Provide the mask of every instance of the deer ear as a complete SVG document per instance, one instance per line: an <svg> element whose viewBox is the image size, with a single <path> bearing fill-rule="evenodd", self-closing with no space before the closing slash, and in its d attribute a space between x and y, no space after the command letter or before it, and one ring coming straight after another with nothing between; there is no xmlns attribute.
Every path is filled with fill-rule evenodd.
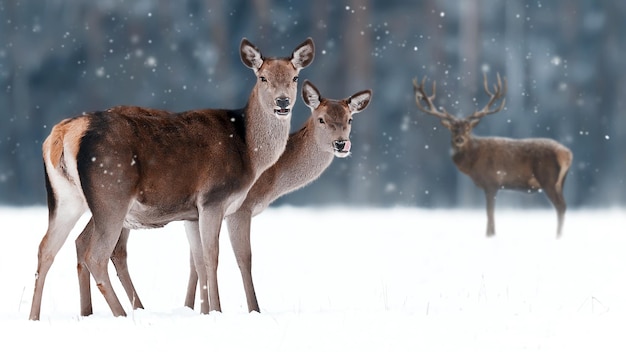
<svg viewBox="0 0 626 352"><path fill-rule="evenodd" d="M242 62L248 67L252 69L256 72L259 70L264 61L260 50L245 38L243 38L240 47L240 53Z"/></svg>
<svg viewBox="0 0 626 352"><path fill-rule="evenodd" d="M302 91L302 97L306 105L310 107L312 111L319 106L321 102L321 97L318 89L309 81L305 80L303 84Z"/></svg>
<svg viewBox="0 0 626 352"><path fill-rule="evenodd" d="M311 64L314 58L314 54L315 50L313 40L309 37L294 50L292 54L291 61L294 67L299 70L306 67Z"/></svg>
<svg viewBox="0 0 626 352"><path fill-rule="evenodd" d="M469 119L469 122L470 128L474 128L480 121L480 119Z"/></svg>
<svg viewBox="0 0 626 352"><path fill-rule="evenodd" d="M452 126L452 124L450 120L445 118L441 118L443 119L440 119L441 124L448 129L450 129Z"/></svg>
<svg viewBox="0 0 626 352"><path fill-rule="evenodd" d="M347 101L349 108L352 113L357 113L363 111L369 104L372 94L372 90L365 90L357 93L348 98Z"/></svg>

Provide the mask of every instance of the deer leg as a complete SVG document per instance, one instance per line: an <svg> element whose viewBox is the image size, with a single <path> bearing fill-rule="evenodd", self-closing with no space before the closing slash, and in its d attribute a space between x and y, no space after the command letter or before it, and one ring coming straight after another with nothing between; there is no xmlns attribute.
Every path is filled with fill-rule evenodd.
<svg viewBox="0 0 626 352"><path fill-rule="evenodd" d="M226 218L229 233L231 242L242 277L249 312L255 311L260 312L252 279L251 268L251 253L250 234L252 213L244 211L239 211Z"/></svg>
<svg viewBox="0 0 626 352"><path fill-rule="evenodd" d="M193 309L195 304L195 299L197 287L198 279L198 274L197 272L193 254L190 249L190 257L189 255L190 262L190 266L188 284L185 301L185 306Z"/></svg>
<svg viewBox="0 0 626 352"><path fill-rule="evenodd" d="M78 263L77 267L78 271L80 293L81 311L81 316L87 316L93 314L90 280L90 273L85 262L85 253L89 243L93 229L93 220L92 218L76 241ZM112 255L111 259L116 268L117 273L124 288L134 309L144 308L136 292L128 271L127 262L127 251L126 246L129 235L129 229L122 229L120 236Z"/></svg>
<svg viewBox="0 0 626 352"><path fill-rule="evenodd" d="M133 284L128 270L127 257L127 246L130 230L126 228L123 228L120 234L120 236L111 256L111 260L115 267L119 279L134 309L143 309L144 307L137 293Z"/></svg>
<svg viewBox="0 0 626 352"><path fill-rule="evenodd" d="M29 319L32 320L39 320L44 283L48 272L53 262L55 257L67 238L70 232L86 209L84 206L69 205L64 202L59 202L56 208L49 216L49 223L47 231L39 245L38 256L38 264L36 274L33 297Z"/></svg>
<svg viewBox="0 0 626 352"><path fill-rule="evenodd" d="M76 240L75 243L77 258L77 268L80 297L80 311L81 316L87 316L93 314L91 295L90 279L91 279L90 273L83 259L85 256L85 251L87 248L87 243L90 238L94 228L93 218L92 217Z"/></svg>
<svg viewBox="0 0 626 352"><path fill-rule="evenodd" d="M203 256L207 279L206 283L209 291L209 312L205 312L203 308L202 313L206 313L213 311L221 312L221 308L217 278L217 273L219 249L219 235L221 226L224 216L224 211L219 207L208 207L200 211L199 226L202 244Z"/></svg>
<svg viewBox="0 0 626 352"><path fill-rule="evenodd" d="M487 213L487 229L486 236L490 237L495 235L495 223L494 214L495 202L497 190L485 190L486 203Z"/></svg>
<svg viewBox="0 0 626 352"><path fill-rule="evenodd" d="M206 267L204 263L203 251L199 225L199 221L185 221L185 229L190 247L190 269L188 286L185 301L185 306L192 308L195 304L196 283L199 282L200 286L201 312L206 315L209 311L209 299L207 287L207 276Z"/></svg>
<svg viewBox="0 0 626 352"><path fill-rule="evenodd" d="M557 213L557 237L561 237L563 223L564 221L564 217L566 209L566 203L563 196L562 192L557 191L554 187L549 187L544 189L544 191L551 202L555 208Z"/></svg>
<svg viewBox="0 0 626 352"><path fill-rule="evenodd" d="M108 272L108 262L120 236L122 228L122 222L125 215L125 211L120 214L109 214L110 216L95 217L100 215L94 213L94 229L88 237L80 240L87 244L82 259L93 276L97 286L104 297L114 316L127 316L120 302L113 289Z"/></svg>

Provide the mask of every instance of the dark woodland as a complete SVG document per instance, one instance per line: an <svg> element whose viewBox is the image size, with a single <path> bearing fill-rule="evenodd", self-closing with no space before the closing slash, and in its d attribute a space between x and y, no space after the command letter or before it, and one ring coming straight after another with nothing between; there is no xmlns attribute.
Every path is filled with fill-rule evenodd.
<svg viewBox="0 0 626 352"><path fill-rule="evenodd" d="M134 105L176 111L204 108L235 108L243 105L256 77L241 63L238 50L241 39L246 36L268 56L283 56L310 35L316 43L316 60L301 73L301 81L310 80L329 98L340 99L365 88L374 90L370 107L354 119L351 157L337 160L315 183L275 201L274 205L351 206L484 207L484 193L456 169L450 157L450 134L436 119L416 109L412 81L416 76L438 81L437 102L457 116L464 116L483 106L488 98L482 88L483 72L493 81L498 73L507 78L506 108L485 118L474 131L477 136L549 137L570 148L574 156L564 191L569 208L626 206L626 120L624 116L626 92L626 2L605 0L544 1L450 0L401 1L397 0L236 1L186 0L176 1L122 0L74 1L64 0L29 1L1 0L0 9L0 205L44 205L46 200L41 147L52 126L67 117L119 105ZM499 192L498 207L552 207L545 196ZM300 128L310 112L300 98L292 118L292 131Z"/></svg>

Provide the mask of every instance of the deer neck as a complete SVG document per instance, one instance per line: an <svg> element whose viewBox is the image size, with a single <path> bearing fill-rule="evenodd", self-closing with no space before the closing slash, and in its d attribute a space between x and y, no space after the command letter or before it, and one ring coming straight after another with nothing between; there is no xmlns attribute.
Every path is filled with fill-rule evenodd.
<svg viewBox="0 0 626 352"><path fill-rule="evenodd" d="M332 153L322 150L318 145L311 127L306 124L302 129L290 135L284 152L280 157L278 161L262 174L249 192L245 201L241 208L246 209L255 215L264 210L272 202L283 195L305 186L319 177L324 170L330 165L334 157Z"/></svg>
<svg viewBox="0 0 626 352"><path fill-rule="evenodd" d="M285 148L289 134L291 117L284 119L277 118L273 112L269 112L267 108L263 106L259 100L256 85L244 110L245 126L246 133L245 138L247 149L256 178L264 171L278 160Z"/></svg>
<svg viewBox="0 0 626 352"><path fill-rule="evenodd" d="M480 154L480 150L483 144L480 138L472 136L462 147L453 146L452 151L452 157L453 161L459 170L467 175L473 167Z"/></svg>
<svg viewBox="0 0 626 352"><path fill-rule="evenodd" d="M335 156L331 152L322 149L317 142L311 126L307 123L304 127L289 136L286 149L283 154L274 167L279 171L281 175L279 184L282 192L288 192L301 187L316 179L330 164Z"/></svg>

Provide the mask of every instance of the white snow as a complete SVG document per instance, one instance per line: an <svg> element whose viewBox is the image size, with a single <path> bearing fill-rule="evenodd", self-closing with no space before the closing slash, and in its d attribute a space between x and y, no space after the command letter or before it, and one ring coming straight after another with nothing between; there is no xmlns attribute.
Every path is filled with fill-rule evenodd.
<svg viewBox="0 0 626 352"><path fill-rule="evenodd" d="M563 237L556 240L556 217L552 209L530 210L496 209L496 238L485 238L486 217L483 210L359 209L338 207L320 208L271 208L253 219L253 274L262 313L248 313L240 277L224 227L221 239L219 279L223 313L203 315L183 307L188 269L188 249L182 223L173 223L162 229L133 231L129 243L129 268L146 309L133 312L111 265L110 274L129 317L114 318L99 292L94 291L94 316L80 317L74 246L78 228L71 234L47 276L40 322L28 321L37 260L37 248L47 226L47 211L44 207L24 208L0 208L0 221L2 225L0 267L0 350L109 351L113 350L188 351L192 348L212 351L622 351L626 349L626 232L626 209L572 210L567 213Z"/></svg>

